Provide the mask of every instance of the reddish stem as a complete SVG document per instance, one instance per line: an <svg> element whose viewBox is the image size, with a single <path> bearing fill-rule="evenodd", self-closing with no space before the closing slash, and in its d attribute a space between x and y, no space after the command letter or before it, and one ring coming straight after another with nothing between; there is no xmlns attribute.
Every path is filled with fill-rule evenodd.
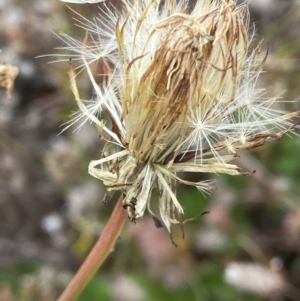
<svg viewBox="0 0 300 301"><path fill-rule="evenodd" d="M74 301L82 291L90 280L95 274L99 268L108 256L112 250L119 235L123 227L126 220L127 216L126 212L122 206L122 197L120 197L111 215L109 220L101 234L97 242L80 268L62 294L57 301Z"/></svg>

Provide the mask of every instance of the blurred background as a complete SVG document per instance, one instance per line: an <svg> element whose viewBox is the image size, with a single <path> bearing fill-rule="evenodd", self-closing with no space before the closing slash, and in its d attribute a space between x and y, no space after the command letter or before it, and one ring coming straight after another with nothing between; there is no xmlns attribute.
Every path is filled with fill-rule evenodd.
<svg viewBox="0 0 300 301"><path fill-rule="evenodd" d="M100 182L88 175L87 166L90 160L99 158L102 145L94 126L87 124L78 132L74 126L60 134L62 126L77 109L69 87L68 62L48 63L56 59L51 57L35 58L42 55L57 53L56 47L64 46L54 33L64 32L80 40L84 37L84 30L74 26L74 13L58 0L1 0L0 5L0 64L10 64L19 68L11 98L7 97L5 89L0 89L0 301L54 301L83 261L99 236L115 204L115 199L104 205L102 201L105 190ZM271 301L300 300L300 139L292 134L249 153L241 153L236 163L246 170L257 172L250 177L215 176L217 191L205 197L195 189L179 185L178 193L188 218L207 210L211 213L185 225L186 238L182 240L179 229L175 229L173 235L178 247L173 247L166 229L157 229L149 215L135 224L127 223L113 253L77 301L163 301L167 300L224 301ZM255 44L263 39L263 53L269 48L269 56L259 83L270 97L281 94L289 111L300 110L300 2L289 0L250 0L251 27L257 29ZM70 5L71 8L88 18L96 17L98 5ZM81 95L87 98L93 91L83 71L78 82ZM186 175L187 178L201 179L202 175ZM117 0L111 0L117 9L121 5Z"/></svg>

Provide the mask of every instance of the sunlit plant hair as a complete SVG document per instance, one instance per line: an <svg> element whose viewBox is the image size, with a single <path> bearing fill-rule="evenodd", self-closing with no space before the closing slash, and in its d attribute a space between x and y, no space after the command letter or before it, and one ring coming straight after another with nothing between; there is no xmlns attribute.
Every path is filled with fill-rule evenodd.
<svg viewBox="0 0 300 301"><path fill-rule="evenodd" d="M106 142L100 158L92 161L89 166L89 173L102 181L109 191L121 190L124 196L123 205L132 221L143 217L146 208L155 217L150 205L151 194L154 189L158 191L158 200L160 217L170 232L172 224L184 224L184 211L177 198L175 186L177 182L196 187L201 191L207 192L213 188L210 182L191 182L179 177L178 172L185 172L244 175L238 166L229 163L237 154L239 150L248 150L262 145L269 139L280 139L285 133L293 128L292 118L300 112L287 113L278 108L279 98L265 98L256 85L265 59L259 61L260 46L249 52L250 37L248 31L248 13L246 4L238 5L235 0L209 0L193 1L123 0L123 10L120 14L108 3L100 8L102 17L91 20L80 17L77 24L88 33L82 43L66 35L61 36L73 60L80 60L80 66L86 68L95 93L93 99L81 100L75 81L75 72L72 67L70 71L71 84L80 112L72 122L90 120L97 126L102 137ZM100 60L105 71L105 81L99 87L88 65Z"/></svg>

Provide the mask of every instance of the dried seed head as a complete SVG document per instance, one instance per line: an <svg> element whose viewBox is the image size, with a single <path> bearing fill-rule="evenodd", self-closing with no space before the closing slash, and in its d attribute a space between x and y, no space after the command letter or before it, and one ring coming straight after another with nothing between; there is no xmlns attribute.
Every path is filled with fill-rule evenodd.
<svg viewBox="0 0 300 301"><path fill-rule="evenodd" d="M0 64L0 87L2 87L6 88L6 93L8 98L11 98L12 93L14 85L14 82L17 76L19 71L18 68L10 65L4 65Z"/></svg>
<svg viewBox="0 0 300 301"><path fill-rule="evenodd" d="M225 270L225 280L229 283L233 285L242 290L250 292L259 294L265 296L269 296L273 294L277 295L281 293L286 290L287 284L281 274L273 271L262 265L255 263L245 263L233 262L228 264Z"/></svg>
<svg viewBox="0 0 300 301"><path fill-rule="evenodd" d="M247 9L245 5L238 6L234 0L209 0L197 1L193 7L187 0L177 1L136 0L131 3L124 0L125 11L118 17L115 11L107 9L102 12L107 17L98 19L94 22L84 19L79 21L79 25L89 32L84 42L80 43L65 35L61 37L67 44L67 48L74 53L73 58L81 61L88 73L96 94L95 98L88 102L82 101L77 90L74 69L70 70L71 86L77 102L82 114L77 116L77 120L88 119L95 123L105 139L109 138L103 151L103 158L90 162L89 171L91 175L103 181L108 190L122 190L124 194L124 205L131 220L141 218L146 208L153 214L150 208L151 191L156 188L159 193L159 206L161 218L169 231L172 223L182 223L184 212L176 197L175 185L177 181L206 191L213 188L209 182L190 182L179 178L176 174L183 171L188 172L225 173L233 175L241 174L240 169L235 165L227 163L242 149L249 149L263 145L268 138L279 139L292 128L291 118L298 116L299 112L287 114L272 107L274 103L278 102L278 98L264 99L261 92L254 87L264 62L258 63L259 47L249 54L249 38L247 32ZM89 67L90 62L101 60L106 71L106 82L101 86L97 85ZM106 126L106 121L99 118L102 111L107 111L113 125L111 129Z"/></svg>

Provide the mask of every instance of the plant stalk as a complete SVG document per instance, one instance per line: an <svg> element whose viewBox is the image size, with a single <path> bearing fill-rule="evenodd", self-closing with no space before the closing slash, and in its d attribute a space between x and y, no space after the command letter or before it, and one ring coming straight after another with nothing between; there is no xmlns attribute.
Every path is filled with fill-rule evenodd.
<svg viewBox="0 0 300 301"><path fill-rule="evenodd" d="M95 274L99 268L108 256L112 250L119 235L124 225L127 218L126 212L122 206L122 197L121 195L112 213L108 222L102 232L101 235L93 248L83 263L80 268L57 301L74 301L79 295L85 287L90 280Z"/></svg>

